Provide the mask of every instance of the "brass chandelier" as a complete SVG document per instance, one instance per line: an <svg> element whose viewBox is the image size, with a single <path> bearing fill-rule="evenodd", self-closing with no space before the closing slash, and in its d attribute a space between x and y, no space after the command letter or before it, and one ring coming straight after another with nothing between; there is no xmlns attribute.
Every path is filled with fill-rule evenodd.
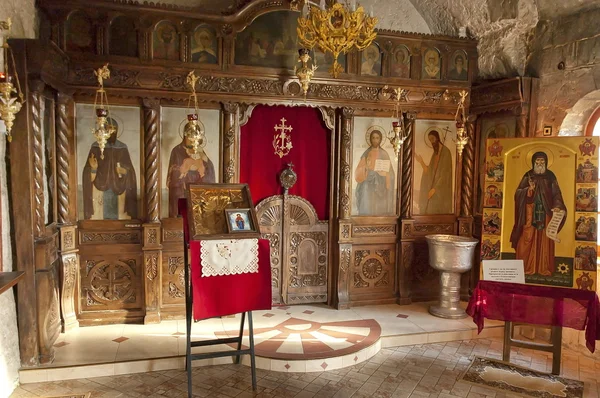
<svg viewBox="0 0 600 398"><path fill-rule="evenodd" d="M309 4L309 0L305 0L302 15L298 19L297 33L300 44L305 48L312 49L316 46L324 53L331 53L335 61L329 71L335 79L344 70L338 62L339 54L344 54L355 48L362 50L369 46L376 37L375 26L379 20L371 15L367 15L361 5L356 6L356 0L351 0L350 6L335 2L328 8L324 0L320 0L319 7Z"/></svg>
<svg viewBox="0 0 600 398"><path fill-rule="evenodd" d="M2 62L0 62L0 119L4 121L6 128L8 142L12 142L12 137L11 133L16 115L21 109L25 101L20 85L13 54L8 44L8 34L2 39L2 44L0 48L2 53ZM0 21L0 31L10 31L12 23L10 17L5 21ZM16 88L13 84L14 79L16 83Z"/></svg>

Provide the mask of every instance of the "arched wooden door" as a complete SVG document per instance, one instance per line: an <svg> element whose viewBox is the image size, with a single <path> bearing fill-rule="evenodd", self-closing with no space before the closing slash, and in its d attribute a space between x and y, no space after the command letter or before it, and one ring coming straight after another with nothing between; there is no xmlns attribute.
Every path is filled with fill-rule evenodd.
<svg viewBox="0 0 600 398"><path fill-rule="evenodd" d="M298 304L327 302L328 249L328 221L319 221L314 207L306 200L298 196L282 195L277 195L266 198L257 205L257 214L262 238L270 240L271 252L271 265L273 304Z"/></svg>

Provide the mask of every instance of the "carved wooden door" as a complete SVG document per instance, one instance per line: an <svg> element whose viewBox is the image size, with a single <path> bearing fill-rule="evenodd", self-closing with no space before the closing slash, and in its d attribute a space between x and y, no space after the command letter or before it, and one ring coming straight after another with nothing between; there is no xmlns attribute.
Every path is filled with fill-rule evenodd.
<svg viewBox="0 0 600 398"><path fill-rule="evenodd" d="M257 207L257 213L262 238L270 240L271 256L271 267L273 303L297 304L327 302L328 246L328 221L319 221L315 210L309 202L299 196L277 195L268 198L260 202Z"/></svg>

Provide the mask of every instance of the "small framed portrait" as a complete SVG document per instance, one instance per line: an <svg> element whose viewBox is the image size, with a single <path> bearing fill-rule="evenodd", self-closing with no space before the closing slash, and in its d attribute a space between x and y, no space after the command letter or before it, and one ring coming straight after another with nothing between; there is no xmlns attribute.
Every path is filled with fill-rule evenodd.
<svg viewBox="0 0 600 398"><path fill-rule="evenodd" d="M256 226L252 223L251 210L248 208L243 208L239 209L225 209L225 213L227 222L227 228L229 233L248 232L256 232Z"/></svg>

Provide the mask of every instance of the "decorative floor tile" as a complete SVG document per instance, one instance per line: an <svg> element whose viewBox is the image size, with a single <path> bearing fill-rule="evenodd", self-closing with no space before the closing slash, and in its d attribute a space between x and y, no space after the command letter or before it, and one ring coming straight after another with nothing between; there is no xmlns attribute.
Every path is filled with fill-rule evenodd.
<svg viewBox="0 0 600 398"><path fill-rule="evenodd" d="M410 316L403 314L398 314L396 317L404 319L408 318Z"/></svg>
<svg viewBox="0 0 600 398"><path fill-rule="evenodd" d="M309 314L309 315L314 313L315 312L310 310L307 310L303 311L303 314Z"/></svg>
<svg viewBox="0 0 600 398"><path fill-rule="evenodd" d="M304 360L336 357L355 353L372 345L380 338L381 329L378 323L373 319L352 321L330 322L323 323L294 318L290 318L270 328L254 328L255 344L255 355L266 358L294 360ZM216 332L215 336L221 338L238 336L239 330L229 330L222 332ZM246 329L244 336L249 335Z"/></svg>
<svg viewBox="0 0 600 398"><path fill-rule="evenodd" d="M265 317L269 318L274 316L276 315L271 313L267 313L262 315L264 317Z"/></svg>
<svg viewBox="0 0 600 398"><path fill-rule="evenodd" d="M123 336L121 337L120 337L116 339L112 340L112 341L117 343L121 343L125 341L129 340L129 338Z"/></svg>

